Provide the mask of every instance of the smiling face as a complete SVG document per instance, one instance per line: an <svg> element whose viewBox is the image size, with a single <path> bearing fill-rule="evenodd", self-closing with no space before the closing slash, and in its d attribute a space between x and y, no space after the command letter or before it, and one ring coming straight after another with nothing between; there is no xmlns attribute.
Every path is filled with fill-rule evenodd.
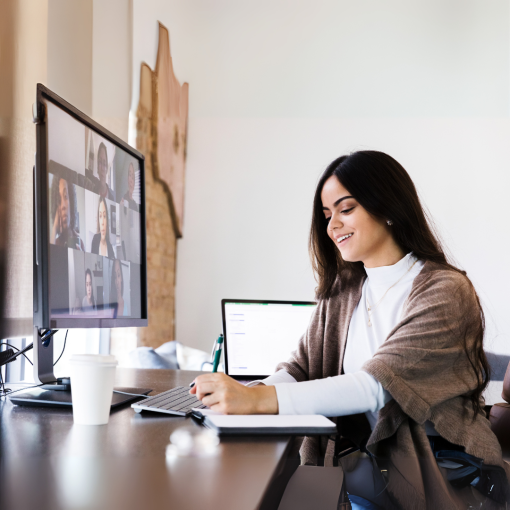
<svg viewBox="0 0 510 510"><path fill-rule="evenodd" d="M105 241L106 237L107 227L107 211L103 201L101 201L99 205L98 216L99 214L99 228L101 237L101 241Z"/></svg>
<svg viewBox="0 0 510 510"><path fill-rule="evenodd" d="M134 168L132 163L130 163L128 170L128 188L129 196L132 197L134 189L135 183L135 173Z"/></svg>
<svg viewBox="0 0 510 510"><path fill-rule="evenodd" d="M60 222L62 230L68 230L70 223L70 216L69 197L67 181L63 179L60 179L59 184L59 191L60 203L59 207L60 215Z"/></svg>
<svg viewBox="0 0 510 510"><path fill-rule="evenodd" d="M92 293L92 281L91 276L88 272L86 275L86 292L87 298L89 302L91 301Z"/></svg>
<svg viewBox="0 0 510 510"><path fill-rule="evenodd" d="M362 261L366 267L377 267L396 263L405 255L394 240L386 221L373 216L366 211L340 182L334 174L326 180L321 193L321 199L324 213L328 222L327 231L328 235L335 243L341 254L343 260L350 262Z"/></svg>

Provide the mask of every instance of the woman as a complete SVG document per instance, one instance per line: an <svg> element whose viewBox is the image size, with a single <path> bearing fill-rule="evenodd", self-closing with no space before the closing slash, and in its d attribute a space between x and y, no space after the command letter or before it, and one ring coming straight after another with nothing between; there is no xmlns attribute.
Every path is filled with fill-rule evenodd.
<svg viewBox="0 0 510 510"><path fill-rule="evenodd" d="M135 185L135 173L134 166L131 161L128 168L128 189L120 203L123 206L127 201L127 205L132 209L138 212L138 205L133 198L133 194Z"/></svg>
<svg viewBox="0 0 510 510"><path fill-rule="evenodd" d="M108 165L109 167L107 151L105 144L101 142L98 148L98 159L97 168L99 180L95 191L102 197L110 200L115 201L115 196L113 192L109 187L106 181L106 179L108 172Z"/></svg>
<svg viewBox="0 0 510 510"><path fill-rule="evenodd" d="M93 236L91 247L91 252L100 255L113 259L115 258L115 254L109 239L109 234L110 230L109 225L109 220L108 207L104 197L100 197L99 201L97 221L97 228L98 232Z"/></svg>
<svg viewBox="0 0 510 510"><path fill-rule="evenodd" d="M93 287L93 282L91 270L87 267L85 274L85 278L86 294L82 301L82 309L84 313L96 313L97 311L96 301L94 296Z"/></svg>
<svg viewBox="0 0 510 510"><path fill-rule="evenodd" d="M50 243L68 248L85 251L84 244L79 234L75 231L77 212L77 202L75 186L57 175L53 175L51 192L52 200L52 212L53 222L50 234Z"/></svg>
<svg viewBox="0 0 510 510"><path fill-rule="evenodd" d="M114 317L127 316L127 304L124 299L124 285L122 269L120 260L116 259L113 263L111 276L110 295L110 304L115 306L115 311Z"/></svg>
<svg viewBox="0 0 510 510"><path fill-rule="evenodd" d="M310 239L310 251L318 282L318 305L310 325L290 360L277 366L278 372L255 387L244 387L221 373L199 376L191 392L214 410L231 414L242 413L321 414L337 418L340 435L351 440L364 452L356 467L344 465L346 490L385 508L463 508L475 498L497 505L507 500L510 468L502 459L501 450L484 412L480 398L489 380L489 366L483 349L484 319L478 296L466 274L449 263L425 216L412 180L402 166L390 156L376 151L361 151L334 160L321 177L315 194ZM302 463L311 464L332 455L336 445L306 437L300 450ZM453 452L463 470L455 471L452 464L435 462L446 451Z"/></svg>

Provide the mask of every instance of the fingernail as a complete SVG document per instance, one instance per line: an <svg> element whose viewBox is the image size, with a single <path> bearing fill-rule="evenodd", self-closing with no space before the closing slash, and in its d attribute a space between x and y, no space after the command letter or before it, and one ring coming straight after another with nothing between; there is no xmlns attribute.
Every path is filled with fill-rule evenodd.
<svg viewBox="0 0 510 510"><path fill-rule="evenodd" d="M191 388L193 388L195 385L195 381L194 381L188 386Z"/></svg>

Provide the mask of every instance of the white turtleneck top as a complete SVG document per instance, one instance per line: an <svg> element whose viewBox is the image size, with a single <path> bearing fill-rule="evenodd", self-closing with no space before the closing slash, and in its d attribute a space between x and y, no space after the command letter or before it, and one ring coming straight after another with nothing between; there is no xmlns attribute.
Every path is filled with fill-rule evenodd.
<svg viewBox="0 0 510 510"><path fill-rule="evenodd" d="M274 385L276 390L280 414L321 414L327 416L341 416L360 413L365 413L372 429L377 421L378 412L392 397L374 377L361 369L362 365L372 357L400 319L405 301L410 293L414 279L425 265L410 253L394 265L375 268L365 268L368 277L363 285L361 299L353 313L349 327L344 362L344 374L323 379L296 383L295 379L283 369L262 381L265 385ZM427 435L436 434L433 425L427 421L426 426ZM371 327L368 324L367 298L371 308Z"/></svg>

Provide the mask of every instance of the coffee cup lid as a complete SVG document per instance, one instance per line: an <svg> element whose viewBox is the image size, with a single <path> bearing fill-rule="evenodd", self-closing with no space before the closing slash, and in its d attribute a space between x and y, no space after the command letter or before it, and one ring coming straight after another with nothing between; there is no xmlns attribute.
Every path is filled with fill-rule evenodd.
<svg viewBox="0 0 510 510"><path fill-rule="evenodd" d="M117 365L118 363L114 355L90 354L73 354L70 359L70 363L89 364L99 364L104 366L109 365Z"/></svg>

